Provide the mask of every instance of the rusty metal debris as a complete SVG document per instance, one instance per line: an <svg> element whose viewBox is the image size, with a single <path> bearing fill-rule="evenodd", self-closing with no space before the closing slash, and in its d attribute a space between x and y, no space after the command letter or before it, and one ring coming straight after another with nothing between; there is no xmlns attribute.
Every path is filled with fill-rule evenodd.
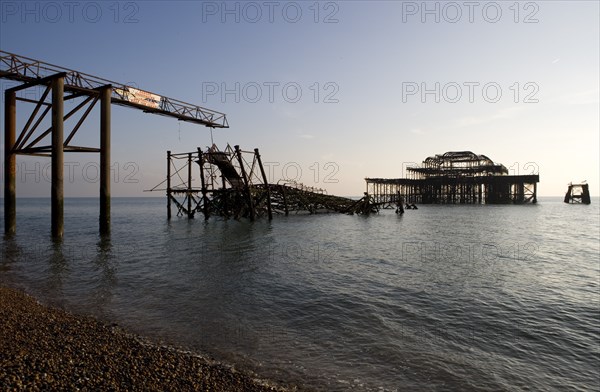
<svg viewBox="0 0 600 392"><path fill-rule="evenodd" d="M378 210L368 195L358 200L326 194L325 190L306 186L297 182L283 180L273 184L268 182L258 149L243 152L237 144L233 149L229 144L222 152L215 144L203 151L199 147L196 152L178 153L167 152L167 179L148 191L165 191L167 195L167 216L171 219L174 207L177 215L192 218L200 212L207 221L211 216L237 219L246 218L254 220L263 216L271 219L275 215L284 215L304 213L313 214L327 212L333 212L351 214L367 214Z"/></svg>

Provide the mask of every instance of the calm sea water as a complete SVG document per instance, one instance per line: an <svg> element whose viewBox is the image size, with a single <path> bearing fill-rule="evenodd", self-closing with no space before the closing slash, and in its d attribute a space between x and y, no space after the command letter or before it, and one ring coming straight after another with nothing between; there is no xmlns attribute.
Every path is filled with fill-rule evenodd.
<svg viewBox="0 0 600 392"><path fill-rule="evenodd" d="M537 205L509 206L424 206L398 217L392 210L369 216L328 215L276 217L273 221L208 221L179 218L166 221L166 199L113 198L111 236L101 240L97 233L98 200L94 199L67 199L65 209L65 238L61 244L50 240L50 203L48 199L18 199L18 231L14 239L2 239L0 281L25 289L49 303L118 324L136 332L210 355L218 360L269 378L327 391L434 390L480 389L485 390L555 389L600 390L600 249L599 200L595 198L589 206L563 204L559 198L542 198Z"/></svg>

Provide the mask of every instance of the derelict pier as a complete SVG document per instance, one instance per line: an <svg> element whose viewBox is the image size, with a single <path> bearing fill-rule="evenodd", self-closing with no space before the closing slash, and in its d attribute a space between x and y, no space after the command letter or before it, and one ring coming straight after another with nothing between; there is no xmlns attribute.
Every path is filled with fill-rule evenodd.
<svg viewBox="0 0 600 392"><path fill-rule="evenodd" d="M520 204L537 202L537 184L539 180L539 174L521 175L508 175L508 170L504 165L495 163L485 155L478 155L468 151L442 153L428 158L419 167L412 167L407 169L409 178L386 179L382 178L366 178L367 192L373 199L374 203L390 208L395 206L401 200L407 203L434 204Z"/></svg>
<svg viewBox="0 0 600 392"><path fill-rule="evenodd" d="M110 233L110 205L111 189L110 184L111 146L111 105L115 104L212 128L228 128L228 123L225 114L77 71L0 50L0 79L8 79L22 84L5 90L4 97L5 114L4 135L4 207L5 235L16 234L16 155L27 155L47 157L51 158L51 233L54 238L63 238L64 229L64 153L100 153L100 187L99 191L100 201L99 232L104 235ZM99 146L84 146L72 144L82 125L98 101L100 103ZM45 90L39 99L31 99L17 96L17 92L29 89L38 86ZM17 126L17 100L32 105L22 112L28 115L27 121L22 126ZM65 113L65 102L78 103L74 108Z"/></svg>
<svg viewBox="0 0 600 392"><path fill-rule="evenodd" d="M263 166L259 150L245 151L238 146L227 145L224 150L219 150L215 144L204 150L198 148L195 152L173 153L167 150L167 175L165 180L148 191L166 191L167 199L167 217L171 219L174 209L177 216L192 218L199 212L207 220L212 216L237 219L245 218L251 220L266 217L270 220L275 215L333 212L352 214L367 214L378 211L367 195L358 200L328 194L325 190L306 186L291 180L284 180L274 184L269 182Z"/></svg>
<svg viewBox="0 0 600 392"><path fill-rule="evenodd" d="M591 204L591 200L589 190L589 185L585 183L575 184L569 183L567 193L565 194L564 201L565 203L578 204Z"/></svg>

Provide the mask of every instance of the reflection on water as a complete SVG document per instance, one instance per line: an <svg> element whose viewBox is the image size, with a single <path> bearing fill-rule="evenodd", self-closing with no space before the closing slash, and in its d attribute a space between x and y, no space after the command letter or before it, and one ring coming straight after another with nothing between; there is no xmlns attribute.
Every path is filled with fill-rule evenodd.
<svg viewBox="0 0 600 392"><path fill-rule="evenodd" d="M49 238L49 203L43 199L19 202L17 237L3 240L0 280L19 285L48 302L119 324L158 339L199 350L267 377L295 382L322 390L471 389L475 387L491 389L553 389L562 386L583 389L598 387L595 370L600 363L598 319L598 201L589 206L566 205L557 200L542 200L535 206L425 206L397 217L391 210L370 217L337 215L275 217L274 221L165 220L163 199L114 199L112 235L103 238L97 235L97 202L93 199L67 199L64 241L55 244Z"/></svg>
<svg viewBox="0 0 600 392"><path fill-rule="evenodd" d="M68 271L69 260L67 258L69 256L73 256L68 254L66 258L63 250L63 244L61 240L53 240L47 253L50 255L49 262L49 279L48 283L49 285L48 290L54 293L55 296L62 296L63 292L63 277ZM43 254L43 250L41 250L40 255ZM74 258L70 257L71 261Z"/></svg>
<svg viewBox="0 0 600 392"><path fill-rule="evenodd" d="M96 284L96 289L92 295L93 304L92 305L96 312L104 314L110 306L113 294L113 289L117 283L117 277L115 271L118 261L114 256L112 252L112 245L110 235L101 236L97 244L97 250L93 260L93 264L96 270L96 275L100 277Z"/></svg>
<svg viewBox="0 0 600 392"><path fill-rule="evenodd" d="M19 260L22 259L22 251L14 237L9 236L3 238L0 261L0 272L3 274L0 276L6 276L11 270L12 265Z"/></svg>

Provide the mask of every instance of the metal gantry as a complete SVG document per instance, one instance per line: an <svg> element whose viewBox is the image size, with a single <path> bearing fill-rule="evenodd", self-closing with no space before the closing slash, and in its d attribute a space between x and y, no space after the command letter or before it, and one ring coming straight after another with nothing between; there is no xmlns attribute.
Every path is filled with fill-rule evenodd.
<svg viewBox="0 0 600 392"><path fill-rule="evenodd" d="M435 155L424 160L421 166L408 168L408 178L385 179L381 178L366 178L367 188L367 193L372 196L375 204L388 208L394 207L400 199L408 203L439 204L512 204L537 203L537 184L539 180L539 174L525 175L508 175L508 170L504 165L495 163L485 155L478 155L468 151L459 151Z"/></svg>
<svg viewBox="0 0 600 392"><path fill-rule="evenodd" d="M5 233L10 235L16 232L16 155L46 156L51 158L52 170L51 198L52 208L52 236L61 238L64 230L63 223L64 195L63 188L64 152L100 153L100 233L105 234L110 231L110 180L111 104L116 104L213 128L228 128L228 122L225 114L105 79L0 50L0 78L16 81L22 84L5 90L4 202ZM72 145L72 140L91 111L100 100L100 146L96 147ZM17 137L17 100L35 105ZM38 100L17 96L17 92L37 86L46 87ZM65 134L65 122L76 114L80 117L69 131ZM78 104L68 113L64 114L64 101L79 100ZM50 112L51 126L45 129L39 127Z"/></svg>

